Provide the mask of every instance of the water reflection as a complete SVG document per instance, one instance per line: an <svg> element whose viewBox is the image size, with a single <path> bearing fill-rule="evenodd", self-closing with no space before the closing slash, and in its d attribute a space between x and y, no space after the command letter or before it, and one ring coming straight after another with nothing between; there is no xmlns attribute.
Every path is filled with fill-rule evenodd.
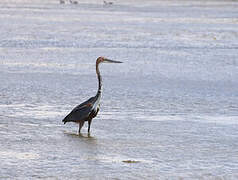
<svg viewBox="0 0 238 180"><path fill-rule="evenodd" d="M96 138L91 135L92 134L86 133L81 133L77 134L79 133L66 132L65 130L64 134L70 137L74 137L87 139L90 140L96 140Z"/></svg>

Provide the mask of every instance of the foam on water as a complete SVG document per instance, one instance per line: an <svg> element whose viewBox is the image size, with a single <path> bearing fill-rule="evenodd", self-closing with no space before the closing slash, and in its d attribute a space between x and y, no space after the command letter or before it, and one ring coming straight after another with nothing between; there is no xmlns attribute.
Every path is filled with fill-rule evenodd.
<svg viewBox="0 0 238 180"><path fill-rule="evenodd" d="M20 160L29 160L38 159L39 157L39 155L34 153L27 152L23 153L8 151L0 151L1 158L6 159L14 159L16 158Z"/></svg>

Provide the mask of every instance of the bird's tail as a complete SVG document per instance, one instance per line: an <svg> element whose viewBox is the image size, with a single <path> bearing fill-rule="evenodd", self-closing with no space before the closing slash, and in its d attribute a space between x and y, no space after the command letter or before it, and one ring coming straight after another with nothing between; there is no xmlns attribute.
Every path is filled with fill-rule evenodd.
<svg viewBox="0 0 238 180"><path fill-rule="evenodd" d="M65 118L61 121L65 124L67 121L67 119Z"/></svg>
<svg viewBox="0 0 238 180"><path fill-rule="evenodd" d="M70 113L61 121L65 123L64 124L67 122L75 122L75 120L73 119L75 119L72 113Z"/></svg>
<svg viewBox="0 0 238 180"><path fill-rule="evenodd" d="M65 125L67 121L68 123L69 121L68 115L69 116L68 114L62 121Z"/></svg>

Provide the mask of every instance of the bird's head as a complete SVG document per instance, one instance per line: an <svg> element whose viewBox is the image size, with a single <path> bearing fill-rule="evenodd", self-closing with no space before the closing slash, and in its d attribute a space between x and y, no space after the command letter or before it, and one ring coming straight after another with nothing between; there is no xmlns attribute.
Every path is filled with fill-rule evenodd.
<svg viewBox="0 0 238 180"><path fill-rule="evenodd" d="M123 63L121 61L117 61L105 58L106 57L98 57L96 63L96 64L105 63Z"/></svg>

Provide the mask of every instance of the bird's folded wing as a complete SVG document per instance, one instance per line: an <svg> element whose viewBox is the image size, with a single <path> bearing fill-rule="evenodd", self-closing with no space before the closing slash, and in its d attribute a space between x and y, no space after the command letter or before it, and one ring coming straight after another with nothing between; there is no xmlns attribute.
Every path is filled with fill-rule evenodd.
<svg viewBox="0 0 238 180"><path fill-rule="evenodd" d="M75 107L74 109L87 105L89 103L93 103L95 98L96 97L92 97L90 98L84 102Z"/></svg>
<svg viewBox="0 0 238 180"><path fill-rule="evenodd" d="M91 103L89 103L82 106L79 106L75 107L69 115L68 118L73 121L78 121L86 119L88 117L92 110L93 106Z"/></svg>

